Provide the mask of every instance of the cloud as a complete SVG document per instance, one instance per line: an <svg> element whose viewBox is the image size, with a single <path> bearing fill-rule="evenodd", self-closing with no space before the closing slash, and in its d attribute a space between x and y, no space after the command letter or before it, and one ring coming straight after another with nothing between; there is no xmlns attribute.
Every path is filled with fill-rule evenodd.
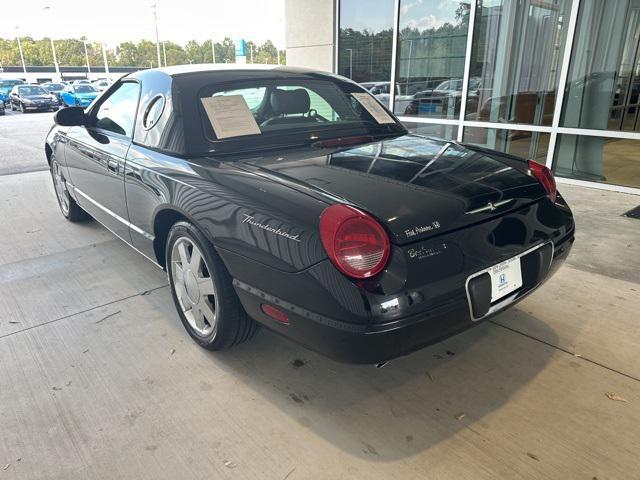
<svg viewBox="0 0 640 480"><path fill-rule="evenodd" d="M422 4L423 0L415 0L415 1L401 5L401 13L402 15L406 15L412 8L418 6Z"/></svg>
<svg viewBox="0 0 640 480"><path fill-rule="evenodd" d="M436 29L442 26L446 22L442 20L437 19L434 15L428 15L417 19L412 19L407 22L406 26L412 29L424 30L431 29Z"/></svg>

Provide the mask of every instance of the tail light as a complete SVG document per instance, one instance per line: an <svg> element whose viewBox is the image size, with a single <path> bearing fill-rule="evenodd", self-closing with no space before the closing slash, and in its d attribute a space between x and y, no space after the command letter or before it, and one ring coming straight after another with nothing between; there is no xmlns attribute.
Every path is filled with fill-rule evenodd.
<svg viewBox="0 0 640 480"><path fill-rule="evenodd" d="M555 202L557 194L557 189L555 180L553 175L549 168L533 160L528 160L528 166L531 172L543 186L547 192L548 197L550 198L552 202Z"/></svg>
<svg viewBox="0 0 640 480"><path fill-rule="evenodd" d="M330 259L342 273L353 278L362 279L371 277L379 273L385 267L390 255L390 243L387 234L381 225L371 216L355 208L341 204L336 204L325 209L320 217L320 234L323 245Z"/></svg>

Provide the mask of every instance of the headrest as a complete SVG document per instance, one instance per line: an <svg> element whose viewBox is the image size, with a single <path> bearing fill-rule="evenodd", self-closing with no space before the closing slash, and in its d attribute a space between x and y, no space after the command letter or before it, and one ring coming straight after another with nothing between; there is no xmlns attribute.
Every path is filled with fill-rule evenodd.
<svg viewBox="0 0 640 480"><path fill-rule="evenodd" d="M276 115L306 113L310 110L310 98L307 90L300 88L293 90L285 90L277 89L272 92L270 98L270 103L273 110Z"/></svg>

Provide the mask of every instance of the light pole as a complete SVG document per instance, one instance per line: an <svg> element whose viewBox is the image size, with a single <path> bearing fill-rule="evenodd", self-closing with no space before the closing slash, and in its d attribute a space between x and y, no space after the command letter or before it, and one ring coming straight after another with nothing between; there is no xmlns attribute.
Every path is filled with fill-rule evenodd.
<svg viewBox="0 0 640 480"><path fill-rule="evenodd" d="M51 35L50 40L52 50L54 66L57 74L59 78L60 76L60 70L57 58L54 41L52 37ZM52 11L50 5L49 7L48 5L43 7L43 11L48 11L49 13Z"/></svg>
<svg viewBox="0 0 640 480"><path fill-rule="evenodd" d="M250 63L253 64L253 50L254 46L252 42L250 45Z"/></svg>
<svg viewBox="0 0 640 480"><path fill-rule="evenodd" d="M86 62L88 73L91 73L91 71L88 53L86 40L83 39L84 48L85 54Z"/></svg>
<svg viewBox="0 0 640 480"><path fill-rule="evenodd" d="M347 48L346 51L349 51L350 56L349 65L349 78L352 79L352 73L353 61L352 63L353 57L353 49Z"/></svg>
<svg viewBox="0 0 640 480"><path fill-rule="evenodd" d="M23 69L23 71L26 75L26 67L23 54L20 38L18 30L18 26L15 27L16 31L16 37L19 49L20 56Z"/></svg>
<svg viewBox="0 0 640 480"><path fill-rule="evenodd" d="M160 46L158 30L157 13L157 9L158 9L157 5L158 1L155 1L151 6L153 13L154 19L154 23L156 39L157 53L158 67L161 67L161 59Z"/></svg>
<svg viewBox="0 0 640 480"><path fill-rule="evenodd" d="M166 68L167 64L166 49L165 45L167 41L163 41L162 44L163 55L164 61L164 65Z"/></svg>
<svg viewBox="0 0 640 480"><path fill-rule="evenodd" d="M213 38L211 39L212 51L212 59L214 64L216 63L215 50L215 42Z"/></svg>
<svg viewBox="0 0 640 480"><path fill-rule="evenodd" d="M104 43L103 41L101 45L102 47L103 58L105 69L105 74L109 75L109 71L107 55Z"/></svg>
<svg viewBox="0 0 640 480"><path fill-rule="evenodd" d="M405 92L409 92L409 78L411 74L411 65L413 49L413 45L414 39L408 39L409 43L409 51L407 69L407 74L405 86Z"/></svg>

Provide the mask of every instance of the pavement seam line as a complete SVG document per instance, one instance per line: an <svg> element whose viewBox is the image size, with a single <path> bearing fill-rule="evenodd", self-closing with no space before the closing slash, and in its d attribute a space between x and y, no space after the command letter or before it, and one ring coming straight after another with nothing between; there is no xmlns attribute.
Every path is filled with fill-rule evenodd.
<svg viewBox="0 0 640 480"><path fill-rule="evenodd" d="M35 325L2 335L0 335L0 339L2 339L21 333L47 325L82 314L129 299L139 296L145 296L152 292L168 287L170 285L166 284L160 286L151 288L147 290L124 297L99 305L77 312L73 313Z"/></svg>
<svg viewBox="0 0 640 480"><path fill-rule="evenodd" d="M0 177L18 175L47 171L49 170L49 166L45 166L41 167L35 167L24 170L17 171L13 171L1 172L0 170Z"/></svg>
<svg viewBox="0 0 640 480"><path fill-rule="evenodd" d="M592 364L613 372L635 381L640 382L640 378L635 377L629 374L620 371L591 359L585 357L581 355L577 356L572 352L557 345L552 344L546 341L523 332L496 322L490 319L486 321L503 328L512 332L523 336L568 354L577 359L580 359Z"/></svg>

